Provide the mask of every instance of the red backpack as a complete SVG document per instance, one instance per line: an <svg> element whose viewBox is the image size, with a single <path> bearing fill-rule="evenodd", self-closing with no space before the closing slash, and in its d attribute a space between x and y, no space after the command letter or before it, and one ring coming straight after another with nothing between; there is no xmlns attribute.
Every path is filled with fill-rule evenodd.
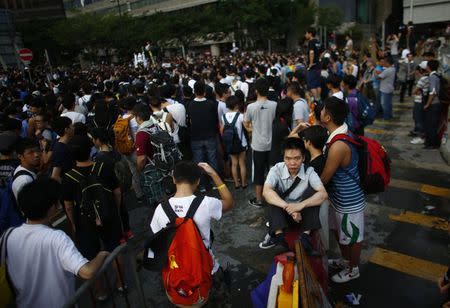
<svg viewBox="0 0 450 308"><path fill-rule="evenodd" d="M343 140L355 145L358 151L359 157L358 167L360 178L359 184L366 194L373 194L383 192L385 191L390 181L391 169L391 161L384 147L375 140L362 136L342 134L338 134L327 144L328 150L332 145L333 143L339 140Z"/></svg>
<svg viewBox="0 0 450 308"><path fill-rule="evenodd" d="M174 305L190 306L197 305L201 305L207 302L212 284L212 280L213 260L201 237L199 230L194 222L193 218L204 197L196 197L193 201L185 217L184 218L178 217L168 202L163 202L162 207L171 222L175 222L176 231L168 250L166 263L162 271L162 277L167 296Z"/></svg>

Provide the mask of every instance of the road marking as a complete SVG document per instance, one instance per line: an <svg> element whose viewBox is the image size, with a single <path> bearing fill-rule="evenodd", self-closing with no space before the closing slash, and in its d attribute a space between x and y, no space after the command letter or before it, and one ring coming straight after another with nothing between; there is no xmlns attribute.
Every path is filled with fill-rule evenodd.
<svg viewBox="0 0 450 308"><path fill-rule="evenodd" d="M381 129L366 128L365 131L366 132L371 134L382 135L391 135L398 134L398 131L389 131Z"/></svg>
<svg viewBox="0 0 450 308"><path fill-rule="evenodd" d="M434 282L446 272L448 267L440 264L420 259L396 252L376 247L371 257L370 256L369 262L400 272Z"/></svg>
<svg viewBox="0 0 450 308"><path fill-rule="evenodd" d="M55 227L56 227L67 219L67 217L64 213L64 215L52 223L52 226Z"/></svg>
<svg viewBox="0 0 450 308"><path fill-rule="evenodd" d="M414 125L410 122L412 121L389 121L379 120L375 120L374 123L375 125L379 125L384 126L384 125L393 126L412 127Z"/></svg>
<svg viewBox="0 0 450 308"><path fill-rule="evenodd" d="M390 214L389 217L391 220L408 223L436 229L445 231L449 231L449 222L445 219L433 216L426 215L409 211L406 211L398 215Z"/></svg>
<svg viewBox="0 0 450 308"><path fill-rule="evenodd" d="M396 179L391 179L390 184L390 186L403 189L418 191L426 194L445 198L450 199L450 189L421 183L411 181Z"/></svg>

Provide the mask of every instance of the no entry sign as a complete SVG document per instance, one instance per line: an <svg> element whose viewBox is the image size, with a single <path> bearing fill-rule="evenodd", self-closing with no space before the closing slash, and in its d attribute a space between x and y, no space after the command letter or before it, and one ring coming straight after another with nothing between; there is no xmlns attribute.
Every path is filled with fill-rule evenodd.
<svg viewBox="0 0 450 308"><path fill-rule="evenodd" d="M30 62L33 58L33 54L31 50L27 48L22 48L24 49L20 49L19 52L20 59L24 62Z"/></svg>

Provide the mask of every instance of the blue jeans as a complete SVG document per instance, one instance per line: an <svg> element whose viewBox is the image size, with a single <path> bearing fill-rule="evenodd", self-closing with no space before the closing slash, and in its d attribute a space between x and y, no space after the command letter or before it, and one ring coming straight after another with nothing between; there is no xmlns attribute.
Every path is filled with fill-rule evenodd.
<svg viewBox="0 0 450 308"><path fill-rule="evenodd" d="M392 101L393 93L386 93L380 92L381 96L381 104L383 111L383 119L385 120L389 120L393 118L392 103Z"/></svg>
<svg viewBox="0 0 450 308"><path fill-rule="evenodd" d="M207 162L211 167L218 171L217 150L217 139L215 138L211 138L203 140L191 140L191 144L193 159L195 163L203 162Z"/></svg>

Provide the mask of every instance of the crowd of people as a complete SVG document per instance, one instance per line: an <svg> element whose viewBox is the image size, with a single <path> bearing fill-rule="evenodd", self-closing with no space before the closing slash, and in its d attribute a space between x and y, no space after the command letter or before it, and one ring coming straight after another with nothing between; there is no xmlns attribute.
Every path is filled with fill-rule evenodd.
<svg viewBox="0 0 450 308"><path fill-rule="evenodd" d="M321 47L314 28L306 30L304 51L293 54L270 54L242 53L216 58L209 57L173 58L167 64L150 68L122 66L97 66L85 71L80 69L58 69L48 73L33 71L33 82L16 70L2 71L0 75L0 167L1 193L0 229L7 252L6 265L18 307L60 307L74 294L74 275L87 279L94 275L110 251L133 236L124 195L132 191L139 203L154 210L148 226L156 234L171 221L164 207L165 201L180 218L187 215L196 195L217 191L219 198L205 197L192 217L214 261L213 274L220 268L212 253L211 220L218 220L235 205L233 195L249 188L249 173L255 197L248 201L249 206L268 208L268 234L259 244L260 249L289 246L284 233L293 228L300 229L299 238L308 256L319 256L310 234L320 228L319 210L326 200L330 200L329 223L341 248L342 258L329 260L329 266L340 269L331 279L338 284L359 278L359 260L364 233L365 190L360 186L359 149L346 139L335 139L339 135L363 136L367 116L361 108L362 101L367 102L371 112L387 121L395 121L391 100L397 86L400 90L400 101L414 94L414 127L410 132L412 144L423 144L428 150L438 147L446 130L448 106L442 100L442 77L439 72L439 64L432 49L416 57L413 51L399 44L397 35L389 36L386 50L358 50L349 35L344 50L340 50L333 44L328 48ZM68 233L48 226L61 211L66 215L70 226ZM98 282L95 296L100 302L107 299L105 287ZM118 292L126 292L126 285L117 279L116 285ZM228 179L234 186L230 189L221 179ZM115 271L123 270L119 261Z"/></svg>

